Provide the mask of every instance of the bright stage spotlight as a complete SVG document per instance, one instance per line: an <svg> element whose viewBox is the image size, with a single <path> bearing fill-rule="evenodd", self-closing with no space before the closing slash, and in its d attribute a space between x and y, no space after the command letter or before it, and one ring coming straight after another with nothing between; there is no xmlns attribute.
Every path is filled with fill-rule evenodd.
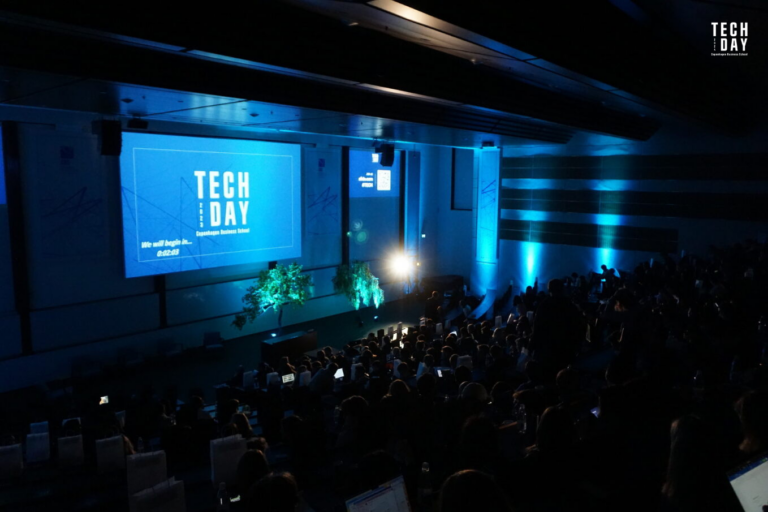
<svg viewBox="0 0 768 512"><path fill-rule="evenodd" d="M396 274L400 276L407 276L413 267L413 263L411 259L404 255L398 255L392 258L390 266L392 271Z"/></svg>

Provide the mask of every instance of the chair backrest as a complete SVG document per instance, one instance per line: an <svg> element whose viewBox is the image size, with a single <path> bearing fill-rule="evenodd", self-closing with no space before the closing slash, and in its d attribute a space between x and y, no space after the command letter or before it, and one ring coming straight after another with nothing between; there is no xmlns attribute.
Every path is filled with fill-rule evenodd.
<svg viewBox="0 0 768 512"><path fill-rule="evenodd" d="M183 482L175 480L173 477L152 487L134 494L129 497L129 506L130 512L186 512L185 494Z"/></svg>
<svg viewBox="0 0 768 512"><path fill-rule="evenodd" d="M495 319L495 328L497 329L502 327L502 316L496 316Z"/></svg>
<svg viewBox="0 0 768 512"><path fill-rule="evenodd" d="M242 387L246 390L252 389L254 386L254 371L244 371L243 376Z"/></svg>
<svg viewBox="0 0 768 512"><path fill-rule="evenodd" d="M312 375L311 371L304 371L306 372L302 372L299 376L299 386L302 387L308 386L311 380L312 376Z"/></svg>
<svg viewBox="0 0 768 512"><path fill-rule="evenodd" d="M272 372L267 374L266 378L267 386L275 385L279 385L283 383L282 382L281 378L277 372Z"/></svg>
<svg viewBox="0 0 768 512"><path fill-rule="evenodd" d="M397 359L395 359L393 363L393 375L394 377L399 379L400 378L400 374L398 369L401 363L401 361Z"/></svg>
<svg viewBox="0 0 768 512"><path fill-rule="evenodd" d="M167 480L167 468L166 455L163 450L152 452L126 456L127 482L128 495L132 495L146 489L150 488Z"/></svg>
<svg viewBox="0 0 768 512"><path fill-rule="evenodd" d="M30 423L30 433L32 434L49 433L49 425L47 421L42 422L34 423Z"/></svg>
<svg viewBox="0 0 768 512"><path fill-rule="evenodd" d="M44 462L50 460L50 440L48 432L44 433L27 435L26 440L26 462L31 463Z"/></svg>
<svg viewBox="0 0 768 512"><path fill-rule="evenodd" d="M77 436L62 437L58 439L58 463L60 468L74 467L83 465L84 461L84 456L83 439L81 435L75 435Z"/></svg>
<svg viewBox="0 0 768 512"><path fill-rule="evenodd" d="M203 342L204 346L221 344L222 340L219 330L214 332L205 332L204 335Z"/></svg>
<svg viewBox="0 0 768 512"><path fill-rule="evenodd" d="M225 438L212 440L210 444L211 470L211 480L216 487L222 482L232 485L237 481L237 466L240 459L246 450L246 441L239 434Z"/></svg>
<svg viewBox="0 0 768 512"><path fill-rule="evenodd" d="M392 338L393 340L394 330L394 326L389 326L387 330L387 333L391 340Z"/></svg>
<svg viewBox="0 0 768 512"><path fill-rule="evenodd" d="M122 435L118 435L113 437L96 441L96 448L97 468L98 474L125 468L125 450L124 439Z"/></svg>
<svg viewBox="0 0 768 512"><path fill-rule="evenodd" d="M21 475L23 471L23 458L22 445L20 444L11 445L0 447L0 479L12 477Z"/></svg>
<svg viewBox="0 0 768 512"><path fill-rule="evenodd" d="M439 335L442 335L443 333L443 324L441 323L439 323L435 325L435 333Z"/></svg>
<svg viewBox="0 0 768 512"><path fill-rule="evenodd" d="M459 356L457 360L457 367L462 366L464 366L471 370L473 369L472 357L468 355Z"/></svg>

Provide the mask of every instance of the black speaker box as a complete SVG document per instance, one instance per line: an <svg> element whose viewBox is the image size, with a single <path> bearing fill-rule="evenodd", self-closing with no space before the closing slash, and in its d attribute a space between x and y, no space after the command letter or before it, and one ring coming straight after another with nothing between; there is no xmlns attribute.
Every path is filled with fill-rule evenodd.
<svg viewBox="0 0 768 512"><path fill-rule="evenodd" d="M100 139L100 153L104 156L120 156L122 148L122 131L120 121L111 121L103 120L98 122Z"/></svg>
<svg viewBox="0 0 768 512"><path fill-rule="evenodd" d="M388 167L392 166L394 164L395 154L395 146L392 144L383 144L381 147L381 158L380 162L383 166Z"/></svg>

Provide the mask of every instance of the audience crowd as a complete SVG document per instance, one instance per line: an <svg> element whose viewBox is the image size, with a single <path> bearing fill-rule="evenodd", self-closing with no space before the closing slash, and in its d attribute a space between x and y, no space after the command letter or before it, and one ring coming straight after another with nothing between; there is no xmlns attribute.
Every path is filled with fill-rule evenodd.
<svg viewBox="0 0 768 512"><path fill-rule="evenodd" d="M158 436L172 469L205 463L210 439L238 434L247 440L249 448L237 464L237 482L227 493L243 497L231 510L285 512L308 509L309 494L337 504L403 474L413 510L468 511L652 511L677 512L742 510L728 482L727 472L768 449L768 329L765 318L768 283L768 245L751 241L723 249L712 248L709 257L663 258L626 271L602 267L601 272L549 280L544 291L537 282L512 299L511 315L502 302L494 313L505 315L505 327L496 327L494 320L473 320L467 300L454 309L436 292L427 302L422 323L393 338L380 332L336 350L327 347L310 356L259 363L255 390L242 389L242 367L227 386L218 387L215 413L206 412L200 392L177 408L175 396L160 400L150 392L133 398L126 410L124 427L95 404L82 418L83 433L97 437L116 432L125 433L130 451L141 441ZM248 419L251 410L257 413L260 434L255 434ZM293 386L267 376L295 374ZM305 387L299 384L308 371L312 378Z"/></svg>

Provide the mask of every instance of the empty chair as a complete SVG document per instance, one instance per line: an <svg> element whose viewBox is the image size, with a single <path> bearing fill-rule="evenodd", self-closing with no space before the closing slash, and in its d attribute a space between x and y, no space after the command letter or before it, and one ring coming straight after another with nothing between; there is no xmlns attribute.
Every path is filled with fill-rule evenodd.
<svg viewBox="0 0 768 512"><path fill-rule="evenodd" d="M42 422L34 423L30 423L30 433L32 434L49 433L49 425L47 421Z"/></svg>
<svg viewBox="0 0 768 512"><path fill-rule="evenodd" d="M152 487L131 495L129 499L129 506L130 512L186 512L185 494L183 482L175 480L173 477Z"/></svg>
<svg viewBox="0 0 768 512"><path fill-rule="evenodd" d="M311 381L312 375L311 371L304 371L306 372L302 372L299 376L299 385L300 387L304 387L308 386L310 381Z"/></svg>
<svg viewBox="0 0 768 512"><path fill-rule="evenodd" d="M146 489L150 488L167 480L167 465L165 451L159 451L126 456L127 482L128 495L132 495Z"/></svg>
<svg viewBox="0 0 768 512"><path fill-rule="evenodd" d="M23 471L23 456L21 443L12 445L0 447L0 479L12 477L21 475Z"/></svg>
<svg viewBox="0 0 768 512"><path fill-rule="evenodd" d="M223 481L229 485L236 483L237 478L237 466L240 459L246 450L246 441L240 434L224 438L212 440L210 444L211 470L211 480L216 487Z"/></svg>
<svg viewBox="0 0 768 512"><path fill-rule="evenodd" d="M248 390L253 389L254 385L254 371L245 371L243 374L242 386L244 390Z"/></svg>
<svg viewBox="0 0 768 512"><path fill-rule="evenodd" d="M84 458L83 439L81 435L62 437L58 439L58 463L60 468L67 468L81 466L84 462Z"/></svg>
<svg viewBox="0 0 768 512"><path fill-rule="evenodd" d="M184 348L183 344L176 342L171 338L165 338L157 341L157 351L159 356L165 358L170 358L177 357L183 354L183 350Z"/></svg>
<svg viewBox="0 0 768 512"><path fill-rule="evenodd" d="M215 352L223 350L223 340L220 334L217 330L216 332L205 332L203 339L203 345L206 352Z"/></svg>
<svg viewBox="0 0 768 512"><path fill-rule="evenodd" d="M27 435L26 440L26 461L30 463L47 462L50 458L50 440L48 432L44 433Z"/></svg>
<svg viewBox="0 0 768 512"><path fill-rule="evenodd" d="M118 435L113 437L96 441L96 447L97 469L98 473L104 473L125 468L125 450L124 439L122 435Z"/></svg>

